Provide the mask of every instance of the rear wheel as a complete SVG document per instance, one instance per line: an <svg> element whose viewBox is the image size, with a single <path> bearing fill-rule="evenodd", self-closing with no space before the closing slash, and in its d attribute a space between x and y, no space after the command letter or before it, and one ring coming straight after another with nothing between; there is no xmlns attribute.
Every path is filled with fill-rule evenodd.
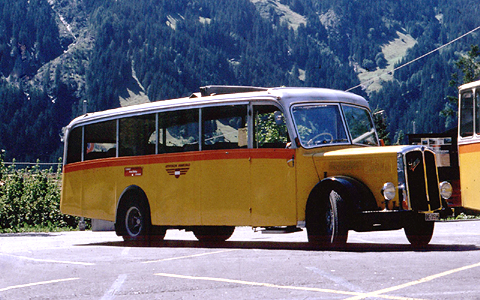
<svg viewBox="0 0 480 300"><path fill-rule="evenodd" d="M426 247L429 243L433 235L434 227L434 222L429 221L425 221L425 216L422 214L417 214L412 218L411 222L404 227L404 230L407 238L411 245L415 247Z"/></svg>
<svg viewBox="0 0 480 300"><path fill-rule="evenodd" d="M204 242L221 242L225 241L230 238L236 228L233 226L199 226L192 230L195 236L199 241Z"/></svg>
<svg viewBox="0 0 480 300"><path fill-rule="evenodd" d="M118 207L115 228L117 235L122 236L125 241L145 241L154 239L159 240L163 240L167 228L156 226L152 226L148 201L145 194L140 190L132 190L134 189L128 191L124 194Z"/></svg>
<svg viewBox="0 0 480 300"><path fill-rule="evenodd" d="M143 204L137 202L129 201L122 210L120 218L121 226L124 230L122 235L125 241L140 240L145 240L147 239L150 227L150 219L147 214L147 210Z"/></svg>
<svg viewBox="0 0 480 300"><path fill-rule="evenodd" d="M312 211L307 211L307 233L309 241L314 244L325 247L340 246L345 245L348 237L347 209L346 204L342 196L336 190L332 189L319 201L314 205L309 205L308 209Z"/></svg>

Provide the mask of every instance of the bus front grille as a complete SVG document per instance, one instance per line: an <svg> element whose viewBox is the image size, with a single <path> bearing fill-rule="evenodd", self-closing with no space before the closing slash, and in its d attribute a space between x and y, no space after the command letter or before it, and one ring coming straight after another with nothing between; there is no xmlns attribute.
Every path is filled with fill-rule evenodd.
<svg viewBox="0 0 480 300"><path fill-rule="evenodd" d="M407 185L411 208L414 211L433 211L441 208L441 203L438 182L438 178L434 153L430 150L423 148L408 152L405 154L406 164L406 173Z"/></svg>

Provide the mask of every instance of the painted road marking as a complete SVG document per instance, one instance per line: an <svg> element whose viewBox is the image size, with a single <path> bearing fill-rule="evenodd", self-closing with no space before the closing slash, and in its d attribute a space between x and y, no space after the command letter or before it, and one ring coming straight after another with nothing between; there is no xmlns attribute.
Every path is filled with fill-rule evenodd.
<svg viewBox="0 0 480 300"><path fill-rule="evenodd" d="M13 286L2 288L0 288L0 292L2 292L14 289L24 288L41 285L51 284L69 281L78 280L81 278L65 278L67 279L62 279L46 281L39 282L26 284Z"/></svg>
<svg viewBox="0 0 480 300"><path fill-rule="evenodd" d="M122 274L120 275L119 275L115 282L114 282L110 288L104 295L101 299L102 300L110 300L115 298L115 292L119 290L125 281L127 277L127 274Z"/></svg>
<svg viewBox="0 0 480 300"><path fill-rule="evenodd" d="M334 282L343 287L348 289L348 290L361 293L365 292L362 288L349 282L349 281L342 277L333 275L331 272L325 271L315 267L307 267L305 268L321 276Z"/></svg>
<svg viewBox="0 0 480 300"><path fill-rule="evenodd" d="M40 262L54 263L65 264L80 265L91 266L95 265L95 263L81 262L69 261L65 261L46 259L40 259L23 256L12 255L10 254L0 253L0 255L2 255L16 258L20 259L33 261Z"/></svg>
<svg viewBox="0 0 480 300"><path fill-rule="evenodd" d="M190 276L174 274L162 273L156 273L153 275L174 278L186 279L193 280L199 280L219 282L239 284L242 285L260 286L272 288L296 290L317 292L346 295L362 296L366 294L363 293L346 291L341 291L329 289L315 288L309 287L287 286L273 284L267 283L254 282L239 280L221 278ZM414 300L420 300L418 299L395 296L383 295L377 295L378 298L405 300L407 299Z"/></svg>
<svg viewBox="0 0 480 300"><path fill-rule="evenodd" d="M471 265L458 268L433 275L429 276L410 282L404 284L383 289L362 295L360 295L346 299L344 300L352 300L363 299L369 297L381 297L381 294L398 290L408 287L431 281L435 279L463 271L478 267L480 267L480 263L476 263Z"/></svg>
<svg viewBox="0 0 480 300"><path fill-rule="evenodd" d="M174 257L156 260L141 262L145 264L148 263L153 263L167 261L182 259L186 259L190 258L203 256L216 254L221 253L234 251L238 251L238 249L231 249L227 250L223 250L211 252L197 254L184 256Z"/></svg>

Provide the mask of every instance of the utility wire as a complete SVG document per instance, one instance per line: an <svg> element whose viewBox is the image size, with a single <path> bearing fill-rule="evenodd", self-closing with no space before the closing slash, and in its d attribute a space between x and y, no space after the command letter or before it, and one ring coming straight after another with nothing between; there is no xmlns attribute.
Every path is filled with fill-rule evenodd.
<svg viewBox="0 0 480 300"><path fill-rule="evenodd" d="M392 73L399 69L400 69L417 61L438 51L447 46L451 44L480 29L480 25L472 30L464 34L445 44L427 53L404 64L397 67L390 71L386 71L381 74L376 76L372 78L365 82L367 83L372 81L387 73ZM366 83L360 84L358 85L353 87L346 90L347 92L355 89L362 86L362 85Z"/></svg>

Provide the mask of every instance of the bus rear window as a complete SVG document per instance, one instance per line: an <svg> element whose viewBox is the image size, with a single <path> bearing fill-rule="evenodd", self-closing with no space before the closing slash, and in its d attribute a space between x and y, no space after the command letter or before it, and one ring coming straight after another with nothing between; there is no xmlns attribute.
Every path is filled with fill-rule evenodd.
<svg viewBox="0 0 480 300"><path fill-rule="evenodd" d="M83 127L74 127L70 132L68 136L67 151L66 162L67 164L71 163L80 162L82 159L82 131Z"/></svg>

